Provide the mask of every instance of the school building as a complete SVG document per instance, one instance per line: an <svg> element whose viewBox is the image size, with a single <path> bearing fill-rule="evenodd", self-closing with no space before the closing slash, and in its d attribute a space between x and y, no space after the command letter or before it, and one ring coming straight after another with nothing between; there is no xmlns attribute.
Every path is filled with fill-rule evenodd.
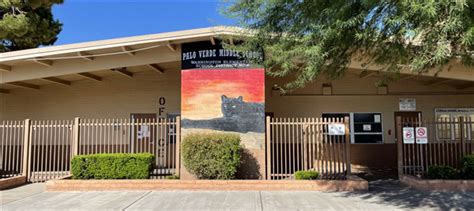
<svg viewBox="0 0 474 211"><path fill-rule="evenodd" d="M238 34L240 29L225 27L213 27L197 29L55 46L9 52L0 54L0 121L15 120L71 120L77 117L85 119L132 119L136 121L148 118L156 119L180 116L182 109L182 46L191 43L206 42L210 45L217 45L220 38ZM430 119L463 117L467 119L474 118L474 69L453 61L440 73L437 68L418 75L402 69L400 79L381 86L376 86L377 82L385 73L376 66L365 68L357 61L352 61L343 79L331 80L323 77L305 87L283 95L277 88L292 79L264 77L264 111L266 115L290 121L305 121L301 118L324 118L349 117L350 159L353 170L365 168L397 169L397 144L396 117ZM265 141L261 142L245 143L251 154L263 168L265 161ZM429 131L435 137L439 131ZM236 98L240 96L227 96Z"/></svg>

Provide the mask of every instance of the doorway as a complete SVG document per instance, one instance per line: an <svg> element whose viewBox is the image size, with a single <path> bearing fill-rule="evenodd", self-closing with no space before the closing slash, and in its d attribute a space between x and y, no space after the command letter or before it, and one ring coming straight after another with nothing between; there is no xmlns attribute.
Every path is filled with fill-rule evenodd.
<svg viewBox="0 0 474 211"><path fill-rule="evenodd" d="M422 119L422 112L420 111L403 111L399 112L394 112L395 132L395 138L396 142L399 140L396 122L397 117L401 117L402 120L411 120L409 121L402 121L404 125L402 125L402 129L404 127L413 127L413 125L409 122L417 122Z"/></svg>

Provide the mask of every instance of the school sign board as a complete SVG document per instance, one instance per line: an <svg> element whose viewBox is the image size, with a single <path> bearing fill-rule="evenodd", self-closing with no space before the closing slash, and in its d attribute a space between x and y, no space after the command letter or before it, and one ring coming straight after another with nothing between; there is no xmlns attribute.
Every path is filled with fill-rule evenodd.
<svg viewBox="0 0 474 211"><path fill-rule="evenodd" d="M182 131L183 137L190 133L199 132L220 132L238 134L241 138L242 143L246 148L255 149L263 149L265 126L265 94L264 89L265 81L264 68L253 65L249 61L263 56L257 52L239 52L225 48L217 42L213 44L209 41L182 44L181 99Z"/></svg>

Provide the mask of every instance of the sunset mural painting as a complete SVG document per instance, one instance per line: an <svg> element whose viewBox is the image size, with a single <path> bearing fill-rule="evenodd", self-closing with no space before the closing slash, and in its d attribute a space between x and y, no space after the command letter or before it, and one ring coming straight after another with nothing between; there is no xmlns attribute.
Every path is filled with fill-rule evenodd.
<svg viewBox="0 0 474 211"><path fill-rule="evenodd" d="M245 148L263 150L265 123L265 95L264 91L265 77L264 69L251 65L249 61L254 58L261 57L260 53L252 52L239 53L233 50L225 49L220 45L206 41L200 42L183 44L182 49L181 98L182 132L183 136L193 132L215 132L234 133L239 135Z"/></svg>

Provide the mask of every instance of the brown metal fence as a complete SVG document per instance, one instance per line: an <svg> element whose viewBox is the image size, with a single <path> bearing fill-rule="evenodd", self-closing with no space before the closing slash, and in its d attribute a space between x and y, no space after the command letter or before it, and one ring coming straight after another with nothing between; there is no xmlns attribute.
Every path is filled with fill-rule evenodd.
<svg viewBox="0 0 474 211"><path fill-rule="evenodd" d="M450 166L456 168L462 168L461 160L465 155L474 153L474 123L472 119L468 118L439 118L435 121L420 121L414 118L403 118L398 117L396 121L399 140L397 143L398 147L398 167L399 175L404 174L416 176L426 176L429 166L439 165ZM416 127L426 127L427 135L427 143L420 143L416 137ZM408 142L406 137L403 133L403 128L413 128L414 133L413 136L415 139L414 143Z"/></svg>
<svg viewBox="0 0 474 211"><path fill-rule="evenodd" d="M149 119L88 119L80 120L79 127L79 143L78 154L115 153L140 153L147 152L155 155L155 167L152 173L152 178L162 178L168 175L179 174L177 171L179 166L179 139L177 139L179 131L179 120L160 118L162 119L151 118Z"/></svg>
<svg viewBox="0 0 474 211"><path fill-rule="evenodd" d="M168 175L179 174L180 158L179 160L180 122L179 117L175 119L142 119L138 120L126 119L78 119L73 120L11 121L3 121L0 127L0 155L0 178L22 175L26 175L29 182L41 182L70 175L70 162L73 155L84 154L111 153L135 153L148 152L154 154L156 158L152 178L163 178Z"/></svg>
<svg viewBox="0 0 474 211"><path fill-rule="evenodd" d="M21 161L23 160L24 132L24 121L2 121L2 124L0 126L0 140L2 140L0 143L0 178L10 177L17 176L22 174L23 164Z"/></svg>
<svg viewBox="0 0 474 211"><path fill-rule="evenodd" d="M329 118L273 118L267 117L267 139L267 153L267 179L294 179L294 172L301 170L307 170L311 169L319 172L322 178L327 179L345 179L350 173L350 147L349 126L348 128L349 119ZM343 124L345 129L345 135L328 135L328 126L332 124Z"/></svg>
<svg viewBox="0 0 474 211"><path fill-rule="evenodd" d="M58 178L69 175L70 163L72 155L71 150L73 134L73 121L69 120L45 120L41 121L31 121L31 126L29 138L29 147L30 147L28 155L29 166L27 179L32 182L43 182L52 179Z"/></svg>

